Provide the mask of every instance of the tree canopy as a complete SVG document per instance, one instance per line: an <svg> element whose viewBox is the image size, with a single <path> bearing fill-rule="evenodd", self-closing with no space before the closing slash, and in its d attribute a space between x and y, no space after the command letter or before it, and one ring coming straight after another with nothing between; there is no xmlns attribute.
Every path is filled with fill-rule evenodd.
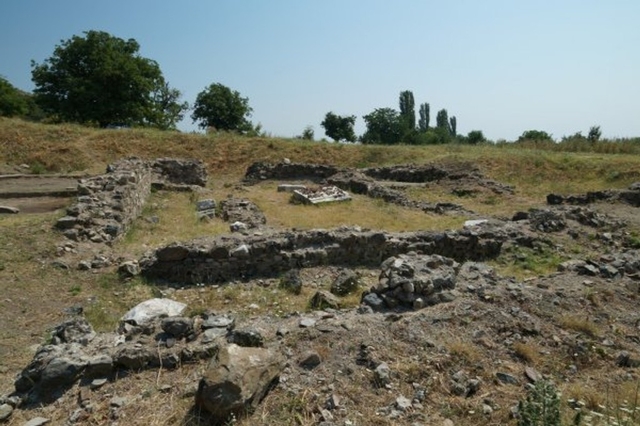
<svg viewBox="0 0 640 426"><path fill-rule="evenodd" d="M425 132L429 130L430 114L430 107L429 103L424 103L420 105L419 113L420 119L419 117L418 127L420 132Z"/></svg>
<svg viewBox="0 0 640 426"><path fill-rule="evenodd" d="M329 111L325 116L324 120L321 123L325 130L325 134L336 141L340 141L342 140L350 142L356 142L356 136L354 130L356 116L340 116Z"/></svg>
<svg viewBox="0 0 640 426"><path fill-rule="evenodd" d="M361 139L364 144L399 144L405 132L405 124L401 115L395 110L391 108L379 108L367 115L363 116L367 129Z"/></svg>
<svg viewBox="0 0 640 426"><path fill-rule="evenodd" d="M228 131L247 132L252 131L252 125L248 118L251 116L252 108L250 107L248 98L242 97L238 91L235 91L219 83L214 83L198 94L194 106L194 110L191 116L194 122L198 122L199 127L206 129L211 129Z"/></svg>
<svg viewBox="0 0 640 426"><path fill-rule="evenodd" d="M83 123L94 123L104 127L111 124L142 125L173 129L188 105L177 102L181 92L169 88L156 61L139 56L139 44L135 39L124 40L101 31L88 31L82 36L76 35L56 46L52 55L41 64L32 62L32 79L36 87L34 91L36 100L46 113L59 120Z"/></svg>

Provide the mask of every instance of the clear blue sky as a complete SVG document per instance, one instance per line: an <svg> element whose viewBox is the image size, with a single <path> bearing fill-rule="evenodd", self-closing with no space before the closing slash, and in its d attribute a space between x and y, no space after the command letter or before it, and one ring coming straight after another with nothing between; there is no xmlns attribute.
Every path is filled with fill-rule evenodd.
<svg viewBox="0 0 640 426"><path fill-rule="evenodd" d="M310 124L319 139L324 133L320 123L327 111L358 116L356 132L361 135L365 126L361 116L381 107L398 108L398 95L401 90L412 90L417 104L430 102L432 123L441 107L457 117L459 133L480 129L491 139L516 139L525 129L545 130L557 138L600 125L606 137L640 136L640 0L251 0L113 0L107 1L71 0L1 0L0 11L0 73L21 90L32 90L30 61L43 62L60 42L88 30L103 30L123 39L134 38L141 44L141 54L158 62L170 85L182 91L184 99L192 104L198 92L217 81L247 96L254 110L252 121L262 123L263 129L274 136L295 136ZM196 129L189 118L179 125L182 130Z"/></svg>

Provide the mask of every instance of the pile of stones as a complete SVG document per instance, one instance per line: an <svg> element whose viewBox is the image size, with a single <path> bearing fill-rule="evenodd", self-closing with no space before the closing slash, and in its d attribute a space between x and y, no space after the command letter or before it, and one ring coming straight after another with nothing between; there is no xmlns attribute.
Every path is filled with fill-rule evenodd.
<svg viewBox="0 0 640 426"><path fill-rule="evenodd" d="M422 255L413 252L389 258L381 264L381 272L378 284L362 297L363 302L375 310L392 309L404 307L418 309L444 302L449 302L455 300L455 295L451 290L455 289L457 271L460 265L452 259L437 255Z"/></svg>

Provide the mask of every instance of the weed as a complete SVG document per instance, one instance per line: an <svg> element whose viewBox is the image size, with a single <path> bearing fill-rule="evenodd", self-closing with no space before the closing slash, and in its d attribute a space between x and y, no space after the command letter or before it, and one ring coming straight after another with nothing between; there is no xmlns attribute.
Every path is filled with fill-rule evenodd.
<svg viewBox="0 0 640 426"><path fill-rule="evenodd" d="M47 172L46 166L38 161L31 163L29 169L33 174L43 174Z"/></svg>
<svg viewBox="0 0 640 426"><path fill-rule="evenodd" d="M76 285L72 285L69 289L69 292L74 296L78 295L81 291L81 286L77 284L74 284Z"/></svg>
<svg viewBox="0 0 640 426"><path fill-rule="evenodd" d="M626 245L631 248L634 249L640 249L640 236L637 231L633 231L629 233L629 234L626 238Z"/></svg>
<svg viewBox="0 0 640 426"><path fill-rule="evenodd" d="M560 399L559 394L556 388L552 383L542 380L535 383L534 387L530 390L525 400L521 400L518 405L518 411L519 417L518 422L518 426L561 426L560 405Z"/></svg>
<svg viewBox="0 0 640 426"><path fill-rule="evenodd" d="M609 388L604 392L593 389L575 385L567 389L572 397L568 402L577 412L574 418L573 424L587 426L637 426L640 422L640 382L636 383L629 383L619 387L613 392Z"/></svg>

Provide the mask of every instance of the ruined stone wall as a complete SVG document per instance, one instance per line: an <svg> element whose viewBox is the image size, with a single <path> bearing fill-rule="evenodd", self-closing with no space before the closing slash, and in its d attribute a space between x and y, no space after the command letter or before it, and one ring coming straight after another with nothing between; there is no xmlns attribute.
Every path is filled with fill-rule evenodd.
<svg viewBox="0 0 640 426"><path fill-rule="evenodd" d="M475 232L467 229L454 232L425 232L391 233L345 228L333 230L313 230L298 232L283 232L269 235L249 236L223 236L215 238L197 240L182 244L176 243L158 249L139 260L143 276L182 286L203 283L215 283L247 278L273 276L291 269L327 265L358 266L377 266L388 257L413 251L428 254L438 254L461 261L469 259L478 260L493 258L499 254L506 235L501 231L485 230Z"/></svg>
<svg viewBox="0 0 640 426"><path fill-rule="evenodd" d="M339 172L340 168L328 165L305 164L291 163L280 163L274 164L258 162L253 164L247 169L244 179L245 183L255 183L263 180L276 179L306 179L314 181L323 180Z"/></svg>
<svg viewBox="0 0 640 426"><path fill-rule="evenodd" d="M404 166L384 167L363 169L362 172L368 176L380 180L385 180L401 182L406 182L421 183L435 181L446 178L449 179L457 179L470 176L472 172L466 171L467 172L457 171L456 172L433 165L419 167L413 166Z"/></svg>
<svg viewBox="0 0 640 426"><path fill-rule="evenodd" d="M206 186L207 180L207 173L203 163L199 161L171 158L161 158L155 160L152 164L153 171L159 176L159 181L165 181L172 184L183 185L187 185Z"/></svg>
<svg viewBox="0 0 640 426"><path fill-rule="evenodd" d="M567 195L551 194L547 195L547 204L552 205L568 204L571 205L585 205L601 201L620 202L628 204L635 207L640 207L640 186L632 185L628 190L609 190L588 192L584 194L574 195Z"/></svg>
<svg viewBox="0 0 640 426"><path fill-rule="evenodd" d="M90 241L98 243L112 242L122 235L140 214L153 185L157 182L168 182L172 185L206 184L206 172L202 163L198 161L167 159L162 159L152 162L134 158L128 158L109 165L106 174L80 180L78 186L78 197L76 203L67 209L67 215L57 221L56 226L67 237L75 241Z"/></svg>

